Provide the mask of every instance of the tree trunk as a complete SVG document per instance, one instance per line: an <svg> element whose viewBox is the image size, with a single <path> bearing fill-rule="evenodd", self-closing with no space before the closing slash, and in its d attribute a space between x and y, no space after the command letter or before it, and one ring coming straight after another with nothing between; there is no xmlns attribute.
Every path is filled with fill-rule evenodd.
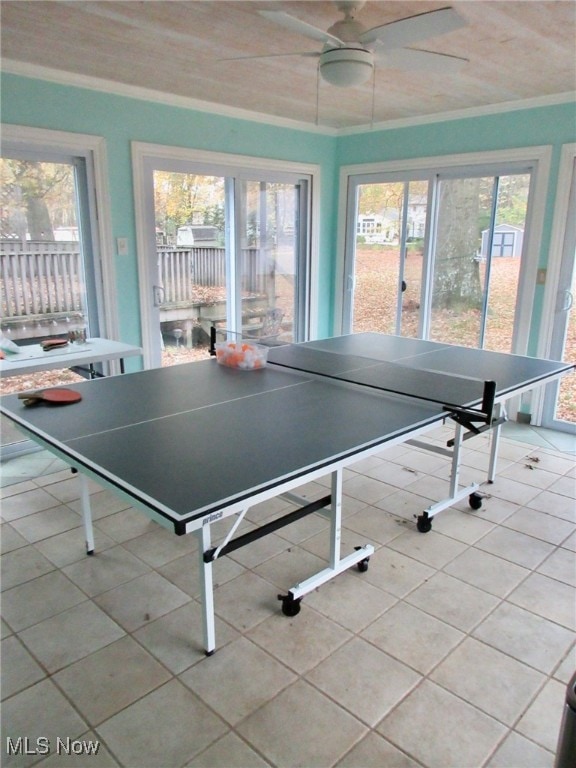
<svg viewBox="0 0 576 768"><path fill-rule="evenodd" d="M54 235L50 216L46 202L41 198L33 196L26 196L26 211L28 227L28 231L30 235L30 239L34 241L54 241Z"/></svg>
<svg viewBox="0 0 576 768"><path fill-rule="evenodd" d="M478 227L479 205L479 190L480 178L447 180L441 183L434 275L433 296L433 306L440 309L471 308L481 308L482 292L477 256L479 235Z"/></svg>

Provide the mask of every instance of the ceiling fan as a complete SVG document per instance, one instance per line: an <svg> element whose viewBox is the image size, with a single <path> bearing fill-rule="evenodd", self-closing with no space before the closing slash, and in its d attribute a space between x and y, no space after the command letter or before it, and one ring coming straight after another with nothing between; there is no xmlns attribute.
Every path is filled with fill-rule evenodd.
<svg viewBox="0 0 576 768"><path fill-rule="evenodd" d="M365 83L373 74L375 56L384 56L384 65L404 69L422 69L447 73L460 68L467 60L461 57L408 47L425 39L450 32L466 25L466 21L450 7L418 14L407 18L377 26L367 30L362 23L356 20L356 15L365 4L365 0L337 0L335 4L344 17L325 31L283 11L267 10L257 11L261 16L292 31L324 44L321 51L268 55L240 58L265 58L279 56L304 56L318 58L320 76L330 84L342 87L356 86Z"/></svg>

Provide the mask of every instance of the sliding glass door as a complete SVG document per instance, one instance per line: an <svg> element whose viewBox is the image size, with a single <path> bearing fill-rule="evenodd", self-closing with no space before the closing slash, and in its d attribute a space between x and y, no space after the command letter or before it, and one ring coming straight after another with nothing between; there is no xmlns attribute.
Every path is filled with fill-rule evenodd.
<svg viewBox="0 0 576 768"><path fill-rule="evenodd" d="M495 170L463 169L430 173L387 174L351 177L349 185L345 266L344 331L376 331L508 352L513 351L522 272L524 265L524 235L528 228L528 204L532 176L529 168L504 168Z"/></svg>
<svg viewBox="0 0 576 768"><path fill-rule="evenodd" d="M208 356L211 329L215 328L220 339L227 334L274 343L302 340L308 335L308 294L310 247L310 209L311 179L307 175L271 169L256 170L236 165L231 166L150 155L141 164L140 190L136 182L137 195L141 200L141 291L145 346L150 366L170 365Z"/></svg>

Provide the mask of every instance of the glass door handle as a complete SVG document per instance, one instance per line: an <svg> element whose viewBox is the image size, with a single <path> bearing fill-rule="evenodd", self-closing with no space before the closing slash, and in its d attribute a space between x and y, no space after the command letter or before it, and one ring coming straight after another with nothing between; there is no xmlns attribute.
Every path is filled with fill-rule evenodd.
<svg viewBox="0 0 576 768"><path fill-rule="evenodd" d="M570 290L564 290L564 300L565 298L564 304L561 309L561 311L565 312L570 310L573 306L574 296Z"/></svg>
<svg viewBox="0 0 576 768"><path fill-rule="evenodd" d="M165 301L165 291L162 286L154 285L153 288L153 303L154 307L160 307Z"/></svg>

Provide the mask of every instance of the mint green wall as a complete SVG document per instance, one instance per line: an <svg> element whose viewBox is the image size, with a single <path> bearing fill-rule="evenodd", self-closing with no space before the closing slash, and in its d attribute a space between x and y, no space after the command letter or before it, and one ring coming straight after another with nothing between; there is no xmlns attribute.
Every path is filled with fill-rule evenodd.
<svg viewBox="0 0 576 768"><path fill-rule="evenodd" d="M393 160L488 151L529 146L552 145L553 151L540 258L538 267L547 267L561 148L562 144L576 142L576 109L573 102L548 107L520 110L480 117L469 118L398 129L359 134L339 138L337 152L337 166ZM540 323L544 288L537 285L529 353L535 354Z"/></svg>
<svg viewBox="0 0 576 768"><path fill-rule="evenodd" d="M325 135L271 126L128 98L11 75L3 74L1 81L3 123L103 136L106 141L108 155L113 237L128 236L131 246L129 256L116 257L115 262L118 290L120 333L123 341L140 344L139 302L131 160L131 141L138 141L235 154L317 164L321 167L320 267L322 274L331 274L332 249L326 244L330 243L329 232L332 226L333 196L336 175L335 164L336 139ZM322 280L319 289L320 308L319 335L329 335L333 280Z"/></svg>
<svg viewBox="0 0 576 768"><path fill-rule="evenodd" d="M137 259L134 250L135 238L130 141L140 141L252 156L314 163L321 167L320 268L322 276L318 295L320 311L318 334L323 336L331 334L335 276L336 233L339 167L344 165L492 150L535 145L553 145L553 155L542 247L539 266L545 267L547 262L561 145L576 140L574 103L388 130L368 132L338 138L235 119L16 76L4 74L2 78L2 122L103 136L107 143L113 236L127 236L132 246L129 257L116 257L121 339L134 343L140 343ZM535 349L540 319L543 289L538 286L533 321L531 352Z"/></svg>

